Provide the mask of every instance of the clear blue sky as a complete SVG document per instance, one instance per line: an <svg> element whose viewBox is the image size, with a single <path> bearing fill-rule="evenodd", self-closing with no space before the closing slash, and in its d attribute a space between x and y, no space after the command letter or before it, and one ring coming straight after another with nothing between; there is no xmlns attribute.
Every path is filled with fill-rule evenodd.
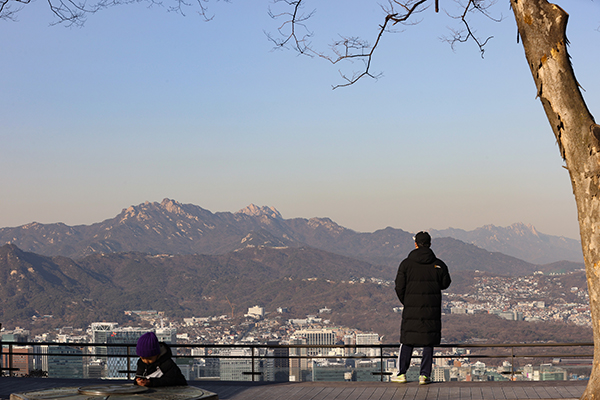
<svg viewBox="0 0 600 400"><path fill-rule="evenodd" d="M183 16L143 4L116 7L90 15L83 29L49 25L55 20L45 1L23 6L17 22L0 21L0 42L2 87L0 97L0 187L0 227L16 226L35 221L43 223L89 224L112 217L130 205L170 198L214 211L236 211L251 203L276 207L284 217L327 217L356 231L372 231L390 226L410 231L455 227L469 230L487 224L506 226L518 221L535 225L540 232L578 238L576 207L568 178L528 70L508 1L500 1L493 13L507 17L501 24L474 19L479 36L493 35L483 60L472 42L458 46L454 51L438 38L449 34L447 27L457 25L443 13L424 12L421 24L402 28L398 34L386 35L373 64L384 76L378 81L367 79L347 89L330 89L340 82L338 70L350 71L360 65L334 66L321 59L299 56L291 51L274 51L264 32L275 32L279 23L267 16L268 1L210 2L214 19L206 24L192 9ZM561 4L571 15L568 33L574 67L592 114L600 115L599 50L600 2L577 0ZM312 2L318 11L308 26L314 33L313 46L323 50L340 35L359 35L372 41L383 15L377 3L360 0Z"/></svg>

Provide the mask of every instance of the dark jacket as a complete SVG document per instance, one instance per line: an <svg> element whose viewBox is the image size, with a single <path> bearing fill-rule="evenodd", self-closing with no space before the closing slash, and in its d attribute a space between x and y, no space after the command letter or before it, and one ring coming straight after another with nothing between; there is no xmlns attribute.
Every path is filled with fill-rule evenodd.
<svg viewBox="0 0 600 400"><path fill-rule="evenodd" d="M400 343L416 346L432 346L440 344L441 338L441 304L442 296L441 291L449 287L451 280L447 267L444 262L438 259L430 248L421 247L410 252L407 258L400 263L396 279L396 293L404 308L402 315L401 334Z"/></svg>
<svg viewBox="0 0 600 400"><path fill-rule="evenodd" d="M172 353L170 348L165 343L161 342L160 344L161 352L159 357L154 363L146 364L139 358L137 363L136 378L143 377L150 380L150 387L171 386L182 386L187 385L187 382L176 363L172 359ZM134 379L134 384L138 384Z"/></svg>

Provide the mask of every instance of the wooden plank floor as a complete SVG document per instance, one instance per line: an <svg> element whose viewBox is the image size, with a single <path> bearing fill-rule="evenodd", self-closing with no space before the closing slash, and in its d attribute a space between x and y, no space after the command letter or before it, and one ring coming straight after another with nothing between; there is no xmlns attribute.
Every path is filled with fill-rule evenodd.
<svg viewBox="0 0 600 400"><path fill-rule="evenodd" d="M277 399L290 400L433 400L511 400L540 399L544 400L557 399L578 399L585 389L586 382L471 382L434 383L424 386L420 386L416 383L401 384L370 382L331 382L275 383L250 386L235 382L236 390L232 388L229 382L230 391L220 390L229 386L226 382L212 382L198 385L198 386L218 394L221 400Z"/></svg>
<svg viewBox="0 0 600 400"><path fill-rule="evenodd" d="M415 382L404 384L373 382L310 382L292 383L201 381L191 381L190 384L218 394L220 400L376 400L517 400L534 399L538 400L563 399L577 399L582 395L588 382L582 381L506 382L460 382L436 383L420 386ZM24 392L48 388L82 386L106 383L123 383L127 381L114 381L65 379L17 378L1 377L0 382L0 400L9 399L11 393Z"/></svg>

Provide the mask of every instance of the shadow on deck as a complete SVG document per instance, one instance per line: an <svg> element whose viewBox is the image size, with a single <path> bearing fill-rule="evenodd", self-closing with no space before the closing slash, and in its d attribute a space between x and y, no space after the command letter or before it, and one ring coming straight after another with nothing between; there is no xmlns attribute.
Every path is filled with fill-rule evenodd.
<svg viewBox="0 0 600 400"><path fill-rule="evenodd" d="M220 400L245 400L249 399L264 400L278 399L287 400L319 400L324 399L347 400L390 400L394 399L411 400L506 400L541 399L579 399L584 391L588 381L496 382L459 382L437 383L420 386L415 382L404 384L373 382L231 382L219 381L190 381L191 386L199 387L218 394ZM127 383L127 381L76 379L1 377L0 382L0 400L9 399L11 393L25 392L52 388L113 383Z"/></svg>

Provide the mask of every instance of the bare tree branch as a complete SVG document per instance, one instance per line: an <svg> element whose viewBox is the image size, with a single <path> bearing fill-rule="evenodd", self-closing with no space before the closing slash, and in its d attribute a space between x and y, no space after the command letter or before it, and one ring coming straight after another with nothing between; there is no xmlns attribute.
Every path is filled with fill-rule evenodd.
<svg viewBox="0 0 600 400"><path fill-rule="evenodd" d="M280 37L276 38L267 33L266 34L269 40L273 42L277 48L285 48L291 43L294 49L301 54L312 56L312 51L310 48L308 41L312 34L306 27L305 22L315 14L315 9L307 14L302 13L303 4L301 0L274 0L273 4L280 3L284 3L292 8L291 12L274 13L270 6L268 12L272 19L276 19L285 18L283 24L277 28ZM305 34L298 34L299 29L304 30ZM285 33L288 28L289 32Z"/></svg>
<svg viewBox="0 0 600 400"><path fill-rule="evenodd" d="M373 74L372 69L373 56L383 37L384 33L394 33L393 29L397 24L408 25L417 24L421 21L413 19L416 15L428 9L428 1L434 3L435 11L439 12L439 0L388 0L387 6L381 6L385 15L383 23L379 25L374 43L370 44L367 40L351 36L343 36L331 44L329 53L318 51L312 48L308 40L312 35L305 23L314 13L303 14L299 12L307 0L274 0L274 3L283 3L292 9L277 14L269 10L269 15L275 19L285 19L278 29L279 38L274 38L268 34L267 35L277 48L291 47L301 54L320 57L334 64L347 60L351 62L361 60L364 66L361 70L355 71L348 75L340 71L341 76L345 83L333 86L333 89L352 85L362 78L367 77L378 79L382 73ZM495 0L468 0L466 4L461 3L462 0L454 0L459 7L460 14L454 15L447 13L451 18L459 20L462 26L462 30L454 31L451 39L443 39L448 42L454 50L455 43L462 43L471 40L477 45L483 58L484 49L491 36L483 40L477 37L467 18L470 14L478 13L496 22L502 21L502 17L497 19L492 17L489 12L489 8L495 4ZM305 35L298 35L299 27L306 31Z"/></svg>
<svg viewBox="0 0 600 400"><path fill-rule="evenodd" d="M51 23L51 25L63 24L68 27L73 26L80 26L84 25L87 16L101 10L112 6L144 2L150 6L163 6L162 0L96 0L88 3L86 0L47 0L49 8L56 17L56 21ZM12 5L16 3L25 4L29 4L31 0L0 0L0 19L9 20L15 20L15 15L22 7L16 8ZM166 9L171 12L176 12L185 16L185 8L192 8L194 4L185 0L171 0L172 4ZM206 21L212 20L213 16L209 15L208 10L208 3L212 0L197 0L198 14ZM220 1L229 2L229 0L215 0Z"/></svg>
<svg viewBox="0 0 600 400"><path fill-rule="evenodd" d="M484 58L485 46L494 36L490 36L484 40L477 37L470 23L467 19L468 14L478 13L495 22L501 22L504 17L495 18L487 11L497 2L494 0L490 1L480 0L468 0L467 4L465 5L458 1L457 2L462 10L462 14L455 16L447 13L450 17L461 21L464 29L458 30L451 29L453 36L450 38L445 37L441 39L448 42L454 51L456 43L464 43L470 40L474 41L478 47L482 58Z"/></svg>
<svg viewBox="0 0 600 400"><path fill-rule="evenodd" d="M0 0L0 19L9 20L15 21L15 15L20 11L22 7L14 8L8 2L12 0ZM30 0L13 0L13 2L21 3L21 4L25 5L30 3Z"/></svg>
<svg viewBox="0 0 600 400"><path fill-rule="evenodd" d="M269 40L274 44L276 49L291 48L301 54L313 57L317 56L335 64L345 60L352 62L359 60L364 64L362 68L349 74L339 71L344 83L332 87L335 88L350 86L366 76L377 80L382 74L372 72L373 57L385 33L395 33L394 27L398 25L415 25L421 21L414 17L429 8L429 4L433 3L436 12L440 10L439 0L386 0L387 4L381 6L385 18L378 27L373 44L359 37L349 36L342 36L331 44L328 52L319 51L313 48L310 40L313 34L307 27L307 21L315 15L315 9L305 13L304 6L308 0L273 0L273 6L283 6L282 12L274 12L270 6L268 12L271 18L283 21L278 28L275 36L265 32ZM47 0L50 8L57 18L56 24L63 24L67 26L83 26L87 16L105 8L117 5L145 2L151 6L156 5L163 6L162 0L90 0L89 5L87 0ZM460 21L462 28L458 30L452 30L451 38L442 38L454 48L457 43L463 43L471 40L477 45L483 57L485 47L491 36L483 40L477 37L468 19L469 15L478 14L498 22L502 20L493 18L488 10L497 0L451 0L458 5L459 14L446 13L449 17ZM20 8L11 7L13 3L28 4L32 0L0 0L0 19L13 20ZM171 3L166 10L185 15L184 9L194 7L193 0L169 0ZM206 21L212 20L214 15L209 15L208 6L209 0L195 0L198 14ZM228 2L230 0L212 0Z"/></svg>
<svg viewBox="0 0 600 400"><path fill-rule="evenodd" d="M396 0L390 0L388 8L383 10L387 13L384 23L379 26L379 31L374 43L371 47L369 43L358 38L344 38L340 41L334 43L331 47L336 57L334 58L322 54L318 54L335 65L343 60L359 58L364 62L365 68L360 72L354 72L350 77L340 72L341 76L347 83L333 86L333 89L349 86L355 83L360 79L366 76L377 79L383 74L379 73L374 76L371 72L371 65L373 56L376 49L379 44L384 33L389 31L389 25L393 26L399 23L405 23L414 14L423 11L421 7L428 0L417 0L406 3L401 3ZM404 10L401 13L397 12L393 6L398 5Z"/></svg>
<svg viewBox="0 0 600 400"><path fill-rule="evenodd" d="M89 5L85 0L81 1L71 0L47 0L50 8L57 18L57 20L50 25L55 25L62 24L67 27L76 26L82 27L86 21L87 15L95 13L101 10L112 6L136 3L144 1L150 4L148 6L158 5L162 6L162 3L152 0L100 0Z"/></svg>

